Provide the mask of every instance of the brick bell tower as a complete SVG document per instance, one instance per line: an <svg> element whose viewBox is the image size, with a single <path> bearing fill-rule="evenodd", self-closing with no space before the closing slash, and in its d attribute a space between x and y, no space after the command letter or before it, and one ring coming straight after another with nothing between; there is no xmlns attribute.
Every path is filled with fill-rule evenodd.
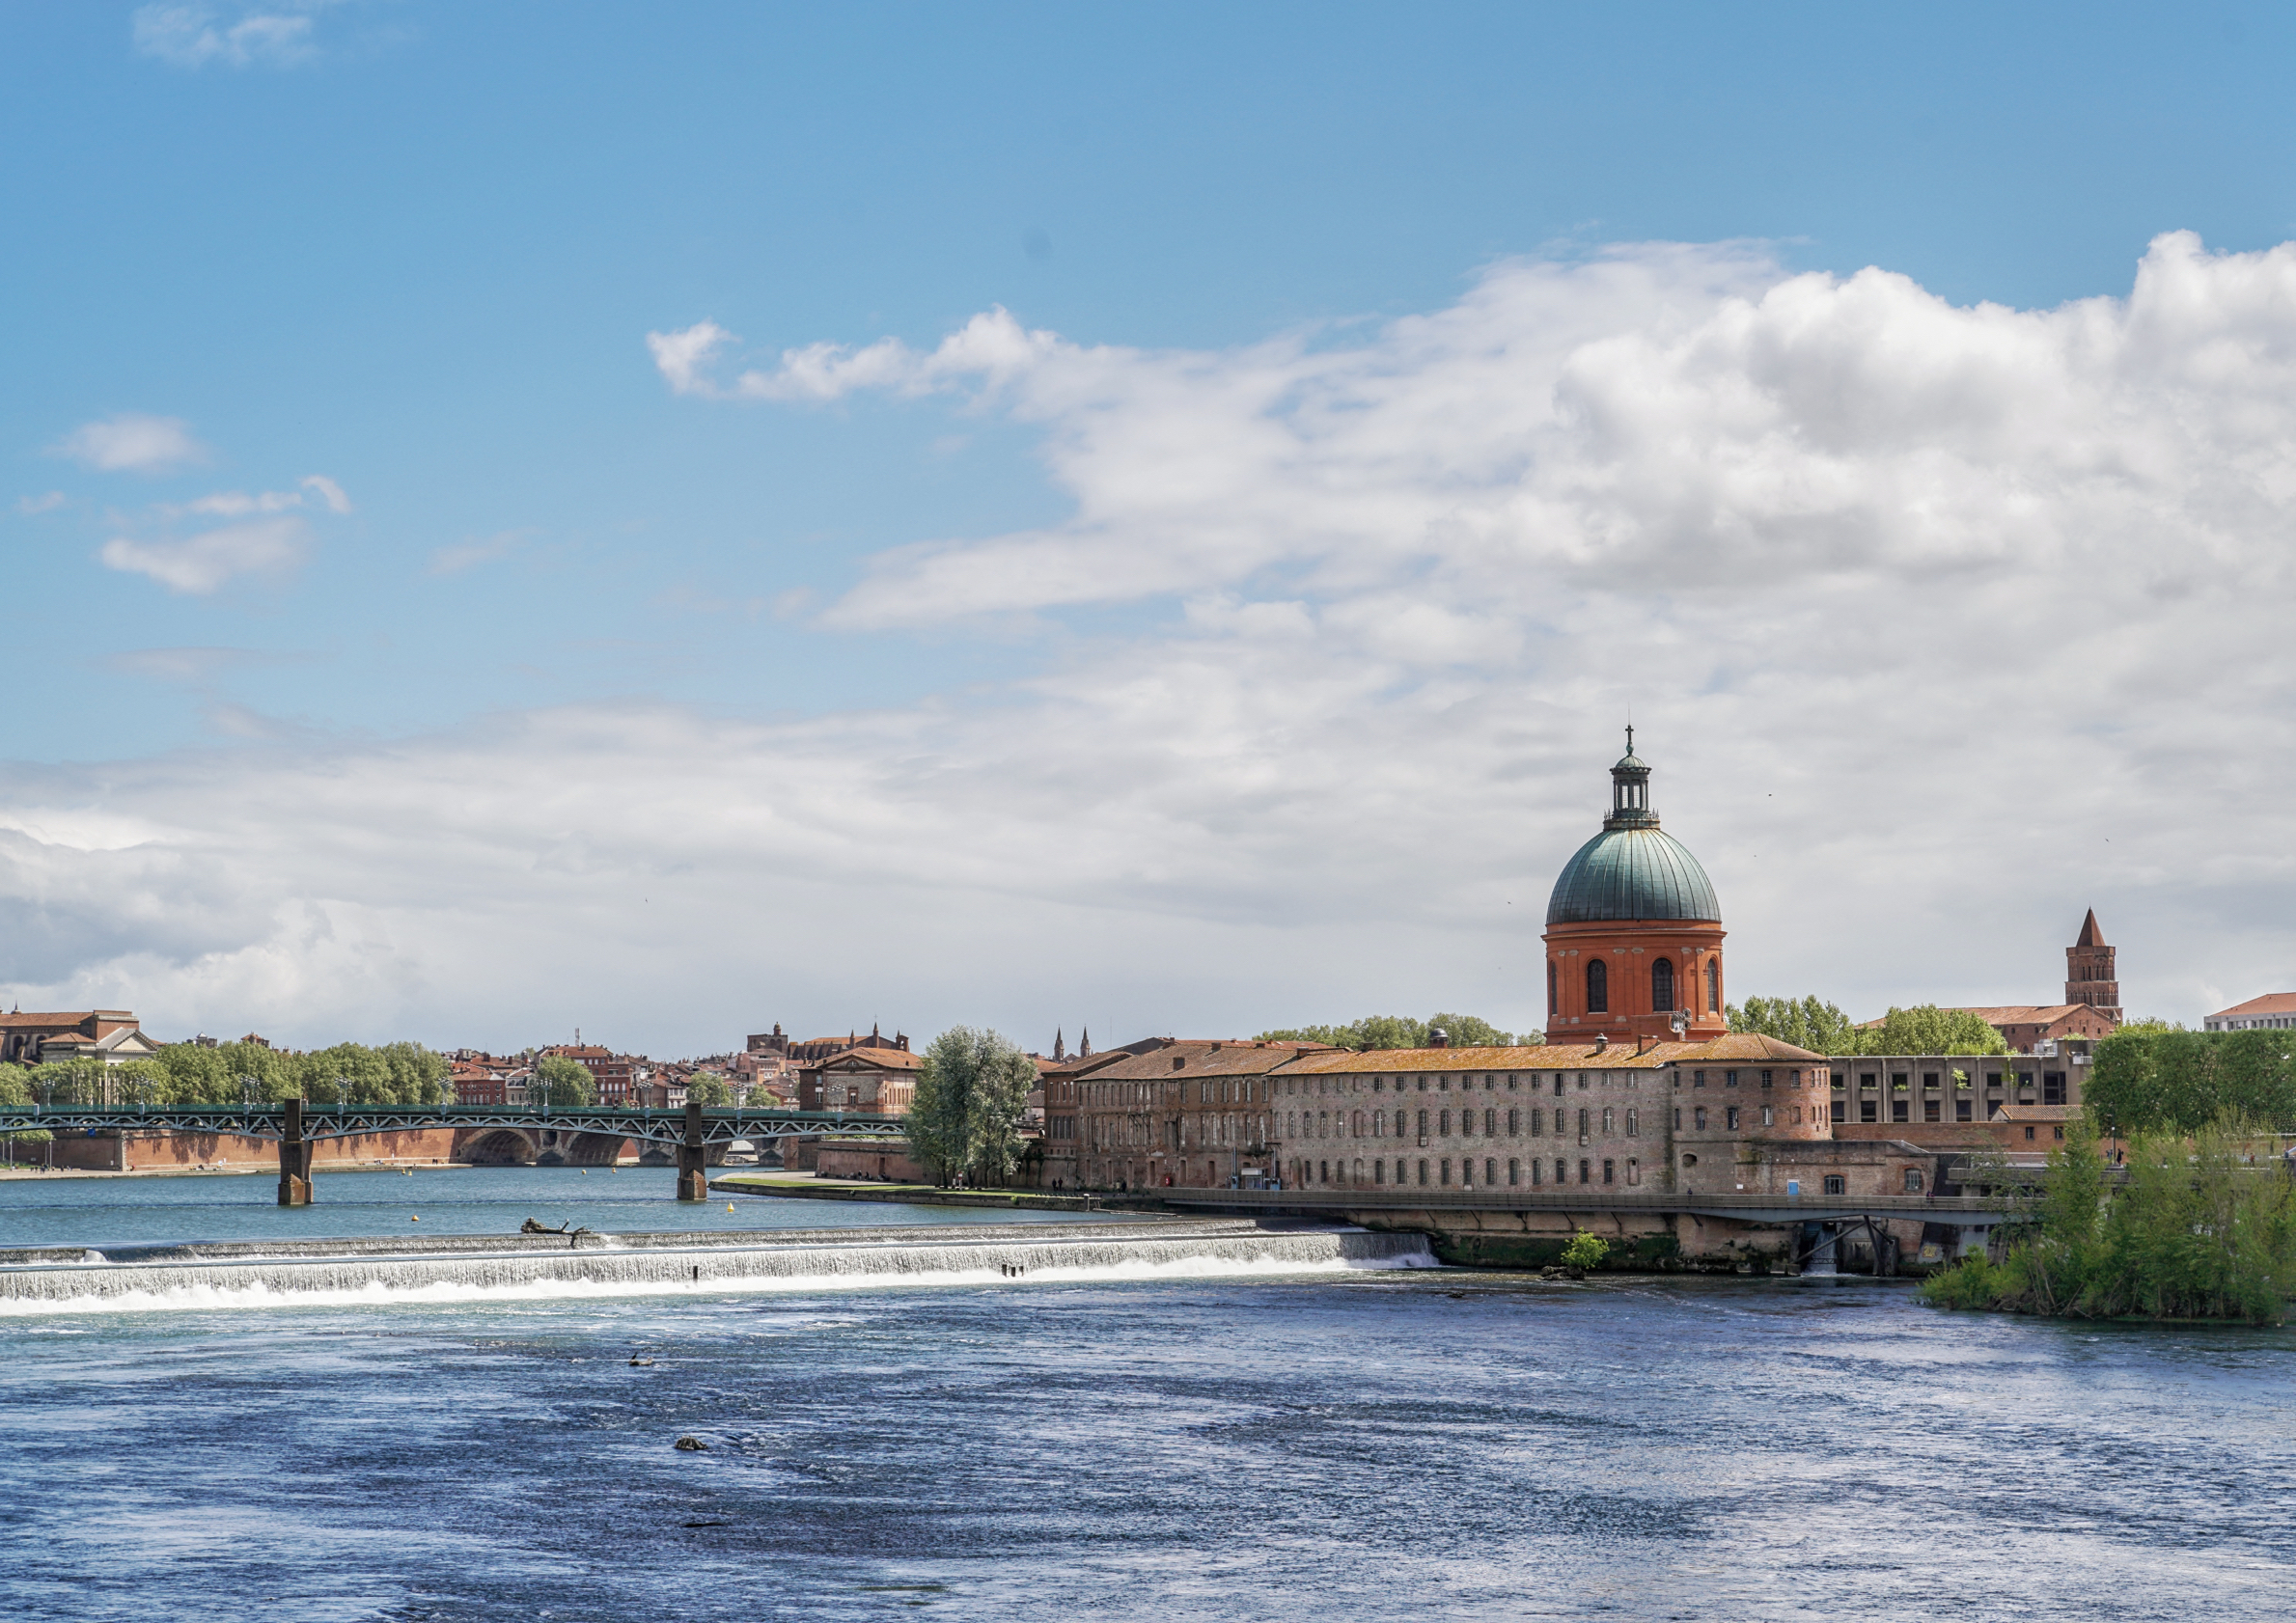
<svg viewBox="0 0 2296 1623"><path fill-rule="evenodd" d="M2088 913L2075 944L2067 949L2067 977L2064 1000L2069 1004L2088 1004L2106 1015L2116 1028L2123 1020L2116 977L2116 949L2104 942L2092 908Z"/></svg>

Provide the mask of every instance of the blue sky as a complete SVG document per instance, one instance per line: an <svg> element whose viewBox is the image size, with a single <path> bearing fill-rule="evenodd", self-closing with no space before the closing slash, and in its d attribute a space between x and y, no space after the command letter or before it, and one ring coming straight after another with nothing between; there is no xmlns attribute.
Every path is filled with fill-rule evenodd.
<svg viewBox="0 0 2296 1623"><path fill-rule="evenodd" d="M1820 990L1845 1002L2053 998L2053 958L2092 901L2173 1015L2296 981L2277 833L2131 812L2106 783L2157 784L2195 730L2282 726L2270 641L2238 689L2178 688L2119 640L2085 646L2130 605L2083 599L2102 562L2019 505L2072 480L2003 454L1965 504L2011 515L1988 563L1929 531L1973 595L1922 605L1816 542L1716 577L1704 612L1799 612L1750 643L1701 634L1688 569L1668 563L1662 601L1537 552L1492 556L1270 536L1302 508L1292 454L1240 470L1161 452L1286 349L1259 423L1343 363L1353 380L1437 376L1411 325L1468 310L1505 267L1556 267L1509 338L1673 334L1807 272L1899 278L1887 312L1829 314L1901 357L1936 312L2126 299L2155 236L2190 232L2230 301L2296 231L2285 11L1819 7L448 7L378 4L0 7L0 204L9 224L0 437L14 701L0 721L0 904L14 921L0 995L131 1003L155 1023L511 1043L572 1022L664 1053L712 1048L761 1022L1050 1025L1218 1031L1438 1003L1535 1025L1535 940L1410 896L1426 849L1446 852L1445 897L1508 889L1531 911L1577 838L1628 703L1715 789L1701 849L1751 921L1733 949L1753 990ZM2287 497L2266 473L2243 514L2209 509L2223 469L2255 469L2251 380L2225 399L2225 439L2193 445L2167 412L2113 455L2174 454L2124 556L2156 557L2168 525L2224 567L2278 569ZM1468 731L1489 824L1349 820L1334 740L1427 737L1429 713ZM1916 641L1961 636L1980 597L2006 651L1962 658L1878 746L1871 703L1773 651L1902 615ZM1734 812L1808 750L1839 752L1821 776L1885 826L1795 830L1840 863L1797 878ZM1937 804L1977 759L2041 787L2019 800L2097 860L2046 873ZM1067 347L1018 371L922 359L994 310ZM1923 381L1856 368L1799 435L1918 407ZM833 863L736 825L688 849L695 801L850 835ZM883 370L816 388L776 371L783 350L888 342ZM1900 481L1937 444L1874 451L1856 510L1938 511ZM1493 451L1355 495L1362 513L1439 488L1513 479ZM1797 945L1876 912L1921 920L1879 963ZM868 931L798 949L806 920L886 909L917 926L898 951ZM646 342L706 322L731 334L681 387ZM931 787L992 762L1046 818L1024 829L1006 806ZM1579 656L1596 622L1654 628L1631 674ZM1628 289L1590 290L1619 244L1685 245ZM1253 766L1199 800L1141 760ZM2092 373L2100 423L2161 392L2120 370ZM2267 296L2223 341L2271 360L2282 340ZM985 910L1006 969L947 972ZM1399 655L1371 629L1433 615L1443 647ZM457 838L492 853L429 890L414 876ZM1226 491L1223 521L1157 507L1200 477ZM1698 829L1698 791L1659 755L1661 809ZM1971 878L1900 871L1908 844L1965 853ZM314 784L428 784L419 816L379 789L319 793ZM2179 866L2196 831L2250 865ZM693 885L657 922L654 868ZM1329 462L1342 483L1380 459L1358 446ZM589 890L539 878L568 847ZM1075 836L1052 884L1033 853ZM1181 694L1173 665L1226 674Z"/></svg>

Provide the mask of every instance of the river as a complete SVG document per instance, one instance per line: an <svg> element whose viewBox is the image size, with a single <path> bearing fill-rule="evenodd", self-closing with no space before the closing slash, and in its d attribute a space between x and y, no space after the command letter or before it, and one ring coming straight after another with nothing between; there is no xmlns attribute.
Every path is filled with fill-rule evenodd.
<svg viewBox="0 0 2296 1623"><path fill-rule="evenodd" d="M1452 1271L1269 1272L1238 1278L1102 1279L12 1314L0 1319L0 1505L12 1615L68 1619L1270 1618L2282 1618L2295 1593L2296 1334L2084 1326L1933 1313L1894 1282L1616 1278L1579 1283ZM210 1238L394 1233L410 1217L499 1233L526 1215L628 1229L700 1226L643 1181L597 1197L563 1170L431 1174L327 1176L318 1208L279 1215L258 1179L62 1180L0 1185L0 1245ZM747 1227L969 1222L965 1209L742 1200L730 1220Z"/></svg>

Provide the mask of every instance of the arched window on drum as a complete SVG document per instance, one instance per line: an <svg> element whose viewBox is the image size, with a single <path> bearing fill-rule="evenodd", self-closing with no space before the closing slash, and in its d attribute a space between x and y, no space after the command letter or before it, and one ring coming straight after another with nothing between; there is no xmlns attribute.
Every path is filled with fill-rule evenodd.
<svg viewBox="0 0 2296 1623"><path fill-rule="evenodd" d="M1721 1012L1721 997L1719 958L1710 958L1706 965L1706 1014L1711 1015Z"/></svg>
<svg viewBox="0 0 2296 1623"><path fill-rule="evenodd" d="M1654 1012L1672 1012L1675 1006L1674 968L1670 959L1661 957L1654 960L1651 969L1651 1003Z"/></svg>
<svg viewBox="0 0 2296 1623"><path fill-rule="evenodd" d="M1608 1011L1607 964L1597 957L1589 961L1586 970L1587 1011L1595 1013Z"/></svg>

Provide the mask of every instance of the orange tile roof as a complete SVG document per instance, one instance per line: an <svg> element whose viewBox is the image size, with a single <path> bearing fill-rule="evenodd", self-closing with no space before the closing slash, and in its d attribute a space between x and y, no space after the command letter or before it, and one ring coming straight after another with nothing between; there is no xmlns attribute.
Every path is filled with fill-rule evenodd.
<svg viewBox="0 0 2296 1623"><path fill-rule="evenodd" d="M1976 1015L1989 1025L2021 1024L2052 1024L2081 1009L2094 1006L2083 1004L2068 1004L2054 1005L1983 1005L1941 1008L1941 1012L1958 1012ZM1860 1023L1860 1029L1876 1029L1884 1023L1882 1017Z"/></svg>
<svg viewBox="0 0 2296 1623"><path fill-rule="evenodd" d="M2296 993L2266 994L2209 1015L2208 1019L2240 1018L2268 1015L2296 1015Z"/></svg>
<svg viewBox="0 0 2296 1623"><path fill-rule="evenodd" d="M1287 1073L1366 1073L1389 1071L1457 1071L1651 1068L1670 1063L1750 1061L1824 1062L1824 1057L1758 1033L1731 1033L1703 1042L1667 1042L1651 1045L1638 1055L1634 1044L1622 1042L1600 1048L1591 1043L1481 1048L1452 1047L1407 1050L1332 1051L1305 1056L1286 1068Z"/></svg>
<svg viewBox="0 0 2296 1623"><path fill-rule="evenodd" d="M1088 1073L1095 1080L1162 1079L1175 1077L1261 1075L1287 1065L1305 1055L1344 1053L1319 1044L1284 1041L1262 1042L1235 1039L1182 1039L1165 1043L1143 1054L1122 1054L1120 1060Z"/></svg>
<svg viewBox="0 0 2296 1623"><path fill-rule="evenodd" d="M880 1069L912 1070L921 1065L924 1057L909 1051L863 1046L812 1061L800 1068L818 1071L838 1066L858 1065Z"/></svg>

